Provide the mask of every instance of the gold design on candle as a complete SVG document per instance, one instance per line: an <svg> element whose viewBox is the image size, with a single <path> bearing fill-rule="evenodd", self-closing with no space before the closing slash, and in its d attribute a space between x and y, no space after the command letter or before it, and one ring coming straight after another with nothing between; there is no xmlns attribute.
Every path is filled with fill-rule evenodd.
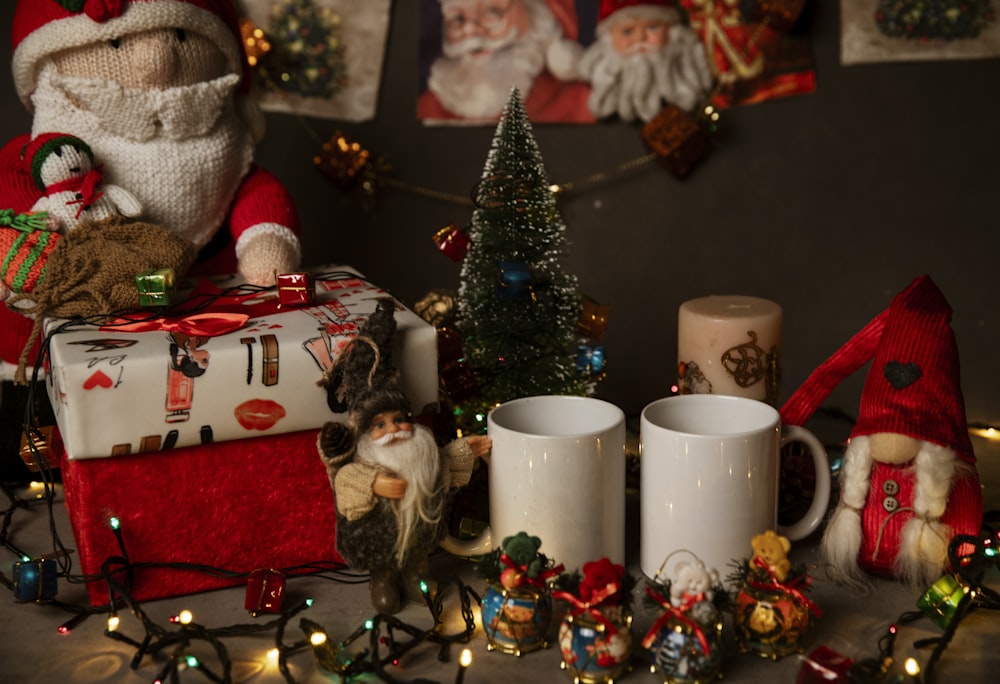
<svg viewBox="0 0 1000 684"><path fill-rule="evenodd" d="M751 330L746 332L751 341L732 347L724 352L721 358L722 367L732 376L734 381L739 387L746 388L766 379L766 400L772 404L776 401L781 372L777 348L773 345L769 352L757 345L758 336L755 331Z"/></svg>

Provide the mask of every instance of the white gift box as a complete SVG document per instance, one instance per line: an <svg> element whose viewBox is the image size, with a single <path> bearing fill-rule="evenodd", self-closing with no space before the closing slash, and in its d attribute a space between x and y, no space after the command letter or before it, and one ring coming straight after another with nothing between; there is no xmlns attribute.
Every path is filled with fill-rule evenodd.
<svg viewBox="0 0 1000 684"><path fill-rule="evenodd" d="M199 281L180 306L171 307L171 315L153 318L150 313L137 323L103 325L50 320L45 327L51 336L47 389L69 459L101 458L319 428L327 421L346 421L347 413L336 413L328 406L326 390L316 384L375 308L378 299L391 296L348 267L331 267L314 272L316 295L313 304L279 306L277 290L240 286L236 277ZM438 400L436 329L397 302L394 362L400 372L400 383L417 412Z"/></svg>

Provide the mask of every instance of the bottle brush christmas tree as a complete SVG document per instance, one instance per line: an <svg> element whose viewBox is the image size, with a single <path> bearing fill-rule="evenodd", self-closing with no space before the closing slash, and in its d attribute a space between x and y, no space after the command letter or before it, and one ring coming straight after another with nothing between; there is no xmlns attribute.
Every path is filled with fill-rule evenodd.
<svg viewBox="0 0 1000 684"><path fill-rule="evenodd" d="M563 272L561 262L567 251L566 231L519 93L515 87L500 118L481 180L474 191L474 210L469 231L469 247L462 264L458 301L458 323L466 359L478 383L479 395L464 406L464 412L482 416L491 405L520 397L547 394L583 395L587 387L583 377L576 372L573 353L576 327L582 309L575 276Z"/></svg>

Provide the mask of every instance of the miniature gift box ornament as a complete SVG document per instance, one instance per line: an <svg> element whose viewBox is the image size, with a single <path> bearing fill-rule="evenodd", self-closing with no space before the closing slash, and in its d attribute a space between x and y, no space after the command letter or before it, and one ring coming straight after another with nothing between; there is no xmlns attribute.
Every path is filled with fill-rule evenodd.
<svg viewBox="0 0 1000 684"><path fill-rule="evenodd" d="M277 614L281 613L284 600L285 588L285 574L279 570L267 568L261 568L253 571L249 574L245 602L245 608L253 618L261 614Z"/></svg>
<svg viewBox="0 0 1000 684"><path fill-rule="evenodd" d="M661 613L644 637L642 644L652 655L651 672L659 671L664 681L670 684L701 684L713 681L721 676L722 652L724 622L721 607L729 599L720 584L718 572L693 555L693 560L678 562L673 570L673 577L661 582L661 574L673 553L664 561L650 585L646 589L646 595Z"/></svg>
<svg viewBox="0 0 1000 684"><path fill-rule="evenodd" d="M917 601L917 605L923 613L929 617L942 629L947 629L949 625L955 616L961 601L970 590L969 586L965 585L955 573L946 573L931 585Z"/></svg>
<svg viewBox="0 0 1000 684"><path fill-rule="evenodd" d="M316 289L313 277L309 272L276 274L276 283L279 303L278 308L304 307L314 304L316 299Z"/></svg>
<svg viewBox="0 0 1000 684"><path fill-rule="evenodd" d="M791 546L788 539L769 530L753 537L751 541L753 556L739 564L739 569L730 579L740 587L734 603L733 618L737 640L742 651L756 654L776 660L792 653L801 653L800 639L810 625L810 613L819 618L821 610L804 595L812 581L802 568L793 568L787 556Z"/></svg>
<svg viewBox="0 0 1000 684"><path fill-rule="evenodd" d="M562 566L552 567L551 561L539 551L541 540L524 532L503 539L501 547L483 557L477 566L477 572L486 578L489 584L481 603L481 621L487 637L487 649L517 655L548 647L547 637L552 619L552 597L549 581L562 570Z"/></svg>
<svg viewBox="0 0 1000 684"><path fill-rule="evenodd" d="M13 566L13 579L14 599L19 602L42 602L49 601L55 598L58 592L58 569L56 561L50 558L46 559L35 559L16 562Z"/></svg>
<svg viewBox="0 0 1000 684"><path fill-rule="evenodd" d="M629 670L632 649L630 598L630 579L622 565L614 564L607 557L583 564L581 573L559 576L553 598L568 603L568 609L559 627L558 637L562 659L561 667L577 682L591 684L612 682Z"/></svg>
<svg viewBox="0 0 1000 684"><path fill-rule="evenodd" d="M169 306L176 296L176 279L174 270L170 268L154 269L141 272L135 278L138 295L139 305L145 307L152 307Z"/></svg>

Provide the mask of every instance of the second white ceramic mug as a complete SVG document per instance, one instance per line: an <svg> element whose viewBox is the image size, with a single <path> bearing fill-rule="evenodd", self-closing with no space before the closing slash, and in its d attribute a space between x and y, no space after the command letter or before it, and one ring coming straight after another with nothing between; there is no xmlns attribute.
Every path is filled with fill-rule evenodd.
<svg viewBox="0 0 1000 684"><path fill-rule="evenodd" d="M644 574L653 579L668 556L677 550L688 550L725 577L731 562L750 555L750 538L771 528L793 541L807 537L824 520L830 496L830 475L827 455L820 441L809 431L797 426L781 426L779 412L764 402L747 398L708 394L676 395L652 402L642 410L640 425L640 566ZM802 441L812 454L816 475L816 489L809 509L802 519L787 527L778 526L780 448L789 441Z"/></svg>
<svg viewBox="0 0 1000 684"><path fill-rule="evenodd" d="M625 415L616 405L589 397L551 395L515 399L492 409L487 420L492 449L489 460L489 528L475 540L459 540L450 536L441 544L447 551L464 556L479 555L499 546L505 537L524 531L541 539L540 552L569 569L580 568L583 563L605 557L618 564L625 563Z"/></svg>

